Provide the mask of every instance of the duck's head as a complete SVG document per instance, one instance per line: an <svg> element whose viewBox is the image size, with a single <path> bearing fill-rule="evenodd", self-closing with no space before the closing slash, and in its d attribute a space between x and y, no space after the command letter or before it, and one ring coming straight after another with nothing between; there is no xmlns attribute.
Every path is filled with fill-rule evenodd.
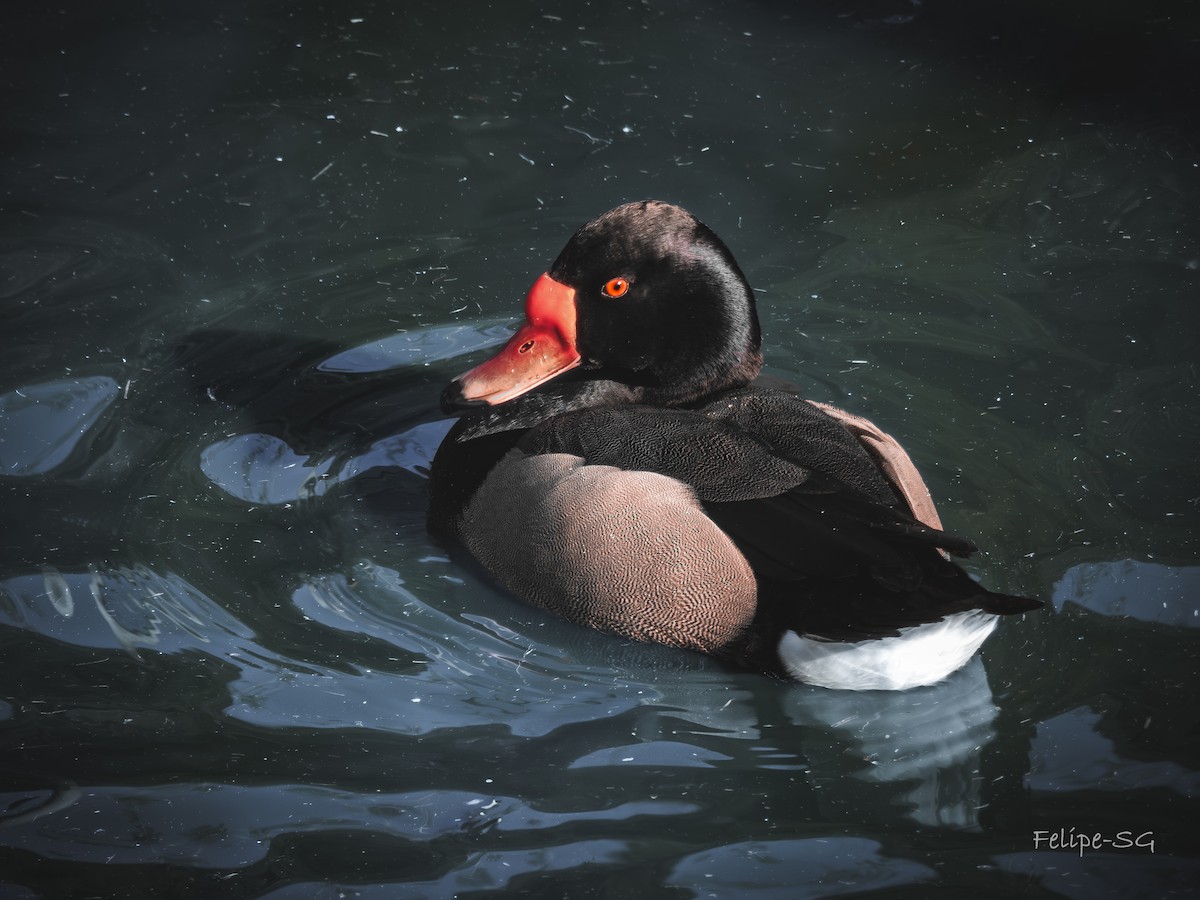
<svg viewBox="0 0 1200 900"><path fill-rule="evenodd" d="M687 211L663 202L645 201L619 206L583 226L572 237L549 270L535 281L525 301L526 321L492 358L453 380L441 398L446 411L504 404L566 374L573 383L621 385L633 399L658 405L684 404L720 390L747 384L761 369L760 332L751 289L729 250L716 235Z"/></svg>

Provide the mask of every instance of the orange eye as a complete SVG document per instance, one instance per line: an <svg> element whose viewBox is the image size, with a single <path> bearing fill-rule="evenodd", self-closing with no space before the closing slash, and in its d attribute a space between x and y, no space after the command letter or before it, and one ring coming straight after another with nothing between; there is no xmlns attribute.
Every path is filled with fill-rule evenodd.
<svg viewBox="0 0 1200 900"><path fill-rule="evenodd" d="M621 297L627 293L630 287L630 283L628 279L621 277L615 277L606 282L602 289L605 295L611 298L617 298Z"/></svg>

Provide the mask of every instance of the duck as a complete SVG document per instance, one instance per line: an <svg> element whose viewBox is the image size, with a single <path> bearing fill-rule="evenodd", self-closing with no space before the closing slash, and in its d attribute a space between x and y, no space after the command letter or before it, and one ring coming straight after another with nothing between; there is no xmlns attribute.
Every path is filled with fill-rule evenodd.
<svg viewBox="0 0 1200 900"><path fill-rule="evenodd" d="M1035 610L1041 601L987 590L955 562L978 549L969 539L944 530L928 488L902 445L867 419L803 396L797 386L763 373L762 337L753 290L725 243L690 212L664 201L647 200L621 205L581 226L525 296L525 320L493 356L450 381L440 396L442 410L457 418L429 463L428 526L437 539L464 549L510 594L572 622L621 637L704 653L738 669L840 690L903 690L938 683L970 661L1001 618Z"/></svg>

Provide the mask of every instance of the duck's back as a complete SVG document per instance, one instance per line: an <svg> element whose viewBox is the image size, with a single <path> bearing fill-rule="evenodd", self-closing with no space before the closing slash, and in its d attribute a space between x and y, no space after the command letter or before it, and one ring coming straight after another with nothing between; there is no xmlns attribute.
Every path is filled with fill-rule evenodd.
<svg viewBox="0 0 1200 900"><path fill-rule="evenodd" d="M832 478L879 504L898 507L900 498L865 449L845 427L824 410L792 394L770 389L749 387L721 393L692 408L666 408L637 405L619 405L586 409L555 417L533 429L520 441L522 449L530 453L565 452L580 456L588 463L666 474L690 486L703 501L732 501L771 497L819 475Z"/></svg>

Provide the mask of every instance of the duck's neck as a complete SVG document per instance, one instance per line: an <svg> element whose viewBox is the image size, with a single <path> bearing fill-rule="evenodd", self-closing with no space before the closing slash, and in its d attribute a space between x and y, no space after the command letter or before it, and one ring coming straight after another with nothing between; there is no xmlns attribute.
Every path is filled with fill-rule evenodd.
<svg viewBox="0 0 1200 900"><path fill-rule="evenodd" d="M690 406L720 392L745 386L758 376L762 366L762 356L758 346L746 346L741 353L729 355L723 365L688 372L686 377L657 378L641 373L618 372L605 370L579 370L527 394L499 405L472 410L463 416L464 427L459 440L468 440L488 434L531 428L552 417L588 408L634 404L668 407Z"/></svg>
<svg viewBox="0 0 1200 900"><path fill-rule="evenodd" d="M689 379L671 380L663 385L648 385L642 389L641 402L658 406L688 406L721 392L742 387L752 382L760 373L763 362L762 354L756 346L747 349L723 365L697 371Z"/></svg>
<svg viewBox="0 0 1200 900"><path fill-rule="evenodd" d="M469 440L489 434L531 428L552 417L587 408L643 402L643 388L630 386L617 381L602 379L572 379L556 382L499 405L472 410L463 415L463 428L458 440Z"/></svg>

